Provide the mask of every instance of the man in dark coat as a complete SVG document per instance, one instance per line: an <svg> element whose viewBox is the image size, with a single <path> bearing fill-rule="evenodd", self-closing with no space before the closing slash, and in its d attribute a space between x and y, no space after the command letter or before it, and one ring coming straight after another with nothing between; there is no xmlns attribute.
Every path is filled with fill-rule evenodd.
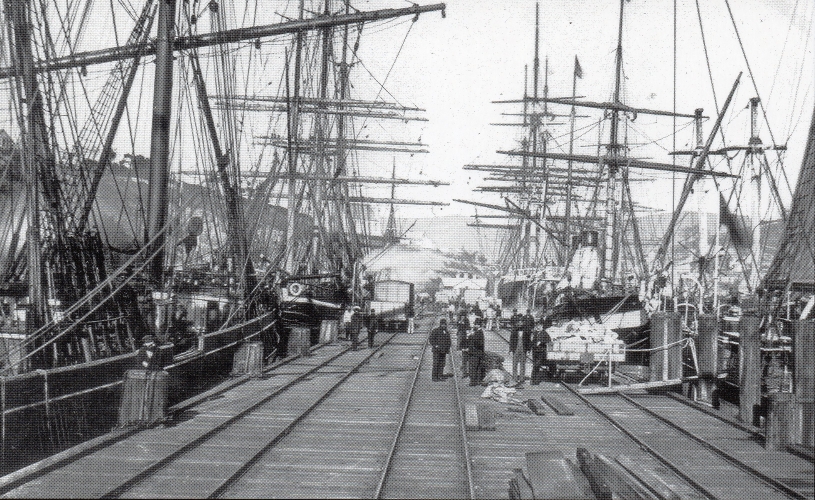
<svg viewBox="0 0 815 500"><path fill-rule="evenodd" d="M414 334L415 324L415 308L413 302L408 302L405 307L405 313L407 321L407 334Z"/></svg>
<svg viewBox="0 0 815 500"><path fill-rule="evenodd" d="M374 339L379 329L379 318L374 309L371 309L367 328L368 332L368 347L372 349L374 346Z"/></svg>
<svg viewBox="0 0 815 500"><path fill-rule="evenodd" d="M158 371L162 369L159 357L159 349L155 337L151 335L145 335L142 340L143 345L138 352L137 357L139 368L149 371Z"/></svg>
<svg viewBox="0 0 815 500"><path fill-rule="evenodd" d="M470 323L466 313L462 310L458 316L457 327L457 348L462 351L462 376L467 378L469 369L468 356L468 351L467 347L468 341L468 333L470 329Z"/></svg>
<svg viewBox="0 0 815 500"><path fill-rule="evenodd" d="M474 322L471 335L468 336L467 346L469 362L469 366L470 386L474 386L479 385L484 377L484 365L483 361L485 350L485 340L483 330L481 326L482 320L478 317Z"/></svg>
<svg viewBox="0 0 815 500"><path fill-rule="evenodd" d="M441 318L438 327L433 329L430 334L429 341L432 347L433 357L432 380L439 381L443 380L443 374L445 365L446 357L450 350L451 344L450 334L447 330L447 322L445 318Z"/></svg>
<svg viewBox="0 0 815 500"><path fill-rule="evenodd" d="M513 354L512 367L512 374L515 379L520 382L525 380L527 354L531 349L531 335L534 328L534 319L528 309L525 315L521 315L515 310L512 319L512 329L509 342L509 352Z"/></svg>
<svg viewBox="0 0 815 500"><path fill-rule="evenodd" d="M545 329L552 324L551 319L544 317L535 327L532 338L532 359L533 361L531 379L531 384L538 385L544 378L548 370L548 366L543 366L546 364L547 350L547 345L551 340Z"/></svg>
<svg viewBox="0 0 815 500"><path fill-rule="evenodd" d="M362 318L361 313L358 306L354 306L352 313L351 318L349 325L349 335L352 342L352 349L357 350L359 346L359 336L362 324Z"/></svg>

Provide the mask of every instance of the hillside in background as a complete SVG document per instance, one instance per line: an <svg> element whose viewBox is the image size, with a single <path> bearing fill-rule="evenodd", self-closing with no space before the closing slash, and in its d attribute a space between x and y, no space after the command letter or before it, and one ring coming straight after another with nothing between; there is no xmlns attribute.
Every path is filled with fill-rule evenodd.
<svg viewBox="0 0 815 500"><path fill-rule="evenodd" d="M495 230L487 230L467 226L467 222L472 222L472 218L468 216L439 216L439 217L415 219L406 219L401 221L401 227L407 228L413 225L404 237L410 239L413 244L425 247L433 247L445 252L455 252L462 249L468 252L475 252L483 254L489 259L497 252L499 232Z"/></svg>
<svg viewBox="0 0 815 500"><path fill-rule="evenodd" d="M473 220L468 216L439 216L439 217L404 220L399 221L399 227L406 228L410 227L405 236L414 247L425 249L435 249L442 253L455 254L461 250L484 255L489 263L496 262L500 244L500 238L505 237L506 231L501 230L470 227L466 225ZM672 250L677 266L687 266L698 255L698 215L692 212L686 212L680 219L675 231L678 236ZM645 256L657 248L671 218L671 214L667 212L652 212L638 217ZM776 251L776 247L784 225L778 221L762 224L762 264L766 268ZM708 245L714 244L717 218L717 214L707 214L707 222L709 234ZM726 229L722 228L721 242L725 244L729 240ZM425 261L421 259L410 266L419 265Z"/></svg>

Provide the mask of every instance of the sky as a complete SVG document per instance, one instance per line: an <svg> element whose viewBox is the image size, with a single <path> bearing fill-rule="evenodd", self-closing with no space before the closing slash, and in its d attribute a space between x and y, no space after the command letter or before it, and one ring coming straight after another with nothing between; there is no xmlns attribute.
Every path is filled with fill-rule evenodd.
<svg viewBox="0 0 815 500"><path fill-rule="evenodd" d="M540 32L541 96L547 57L549 96L570 96L575 56L580 60L584 78L577 80L577 94L594 101L608 101L612 94L620 3L616 0L448 0L444 17L438 12L424 13L415 24L410 18L366 24L359 48L360 63L352 68L353 97L393 101L425 109L426 122L386 125L365 122L355 131L359 138L379 138L427 144L428 153L405 157L374 155L366 164L367 174L388 178L395 167L397 177L450 182L450 186L397 187L395 197L447 202L448 207L399 206L398 215L403 218L474 214L472 206L451 201L458 198L499 203L497 196L478 196L470 191L482 183L476 173L461 169L468 163L517 164L519 160L495 153L497 149L519 149L520 127L494 126L490 123L519 121L519 117L500 114L521 112L520 105L492 104L496 101L523 97L525 64L530 95L534 47L535 5L540 3ZM813 2L806 0L728 0L756 83L751 78L730 18L727 0L699 0L709 62L705 60L696 0L634 0L625 2L623 46L623 101L633 106L670 110L674 107L674 6L676 10L676 111L691 113L699 106L706 111L705 137L717 115L713 91L720 106L739 72L745 72L723 126L729 143L744 144L749 136L747 101L758 93L766 107L769 124L761 123L762 141L788 145L784 166L790 183L794 184L815 95L815 34L813 30ZM631 155L670 163L672 121L640 115L630 128ZM255 65L240 76L251 81L255 92L280 92L280 59L290 41L266 40ZM677 189L670 181L639 184L640 203L669 210ZM295 0L248 2L261 25L279 22L298 6ZM591 126L600 115L588 110L575 143L575 153L595 154L598 141L608 141ZM110 44L109 20L93 19L82 41L89 49ZM129 102L140 101L142 117L148 117L153 66L148 63ZM352 5L363 11L410 6L407 0L355 0ZM243 122L244 148L268 126L259 115ZM568 122L550 127L557 151L563 151L568 141ZM86 83L101 89L110 67L90 67ZM686 120L679 120L676 148L690 147L693 136ZM141 154L149 154L149 126L142 126L132 143ZM176 103L190 98L189 85L176 85ZM116 147L125 152L132 142L123 132ZM128 30L124 14L117 22L121 39ZM646 179L669 179L671 175L635 174ZM0 117L0 128L10 128L12 116ZM390 188L384 184L374 196L388 197ZM133 112L129 123L149 123ZM199 2L203 21L208 3ZM387 217L387 206L379 206L380 216ZM120 0L121 6L140 3ZM660 138L658 146L644 145ZM183 142L183 128L175 136ZM205 70L213 59L203 59ZM554 112L569 112L564 106Z"/></svg>
<svg viewBox="0 0 815 500"><path fill-rule="evenodd" d="M520 112L520 106L492 104L495 100L520 98L524 91L524 65L528 65L531 80L534 45L535 1L449 0L445 19L436 13L424 14L411 30L386 86L398 97L426 108L429 120L421 134L430 147L421 174L452 182L451 186L438 188L426 194L447 201L457 198L482 199L469 191L481 183L475 174L461 169L467 163L509 164L513 160L494 152L499 149L518 149L519 128L493 126L489 123L514 121L517 117L500 116L502 112ZM776 143L789 145L785 162L791 184L795 182L805 135L812 115L815 74L812 2L789 0L730 0L730 4ZM570 96L575 55L579 58L584 75L577 83L577 94L598 102L611 99L620 3L613 0L544 0L540 2L540 41L541 87L545 57L549 59L549 96ZM670 110L673 106L674 0L635 0L625 3L623 46L624 101L633 106ZM724 0L699 1L716 98L721 105L740 71L744 73L723 127L729 142L745 144L750 134L746 104L756 94ZM706 138L717 114L694 0L676 0L676 111L689 113L701 106L709 118L703 130ZM640 142L670 135L671 119L658 121L641 115L633 125L642 132ZM402 216L473 214L473 206L453 202L445 208L399 207ZM642 202L668 210L673 191L669 181L666 188L654 186ZM673 146L668 139L656 152L633 149L631 155L671 163L665 153ZM575 152L594 153L598 139L596 134L583 138ZM562 146L567 143L568 124L551 128ZM687 126L676 147L687 146L693 137ZM765 143L771 142L767 125L762 122L760 135ZM361 10L382 2L356 2Z"/></svg>

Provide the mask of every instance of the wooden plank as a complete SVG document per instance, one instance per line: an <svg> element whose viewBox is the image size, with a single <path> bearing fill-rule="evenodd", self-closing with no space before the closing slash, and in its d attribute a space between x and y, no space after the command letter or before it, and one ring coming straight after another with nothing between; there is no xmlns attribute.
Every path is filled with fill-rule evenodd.
<svg viewBox="0 0 815 500"><path fill-rule="evenodd" d="M513 477L510 481L510 492L509 496L511 499L526 500L534 500L535 496L531 485L529 481L525 476L521 468L515 468L513 471Z"/></svg>
<svg viewBox="0 0 815 500"><path fill-rule="evenodd" d="M668 387L681 385L683 381L682 379L673 379L671 380L646 382L634 384L608 387L595 387L587 388L583 387L577 389L580 394L609 394L631 390L639 390L663 387Z"/></svg>
<svg viewBox="0 0 815 500"><path fill-rule="evenodd" d="M596 496L606 498L616 498L636 500L649 500L658 498L637 479L620 466L601 454L593 455L584 448L578 448L577 457L582 471L588 479Z"/></svg>
<svg viewBox="0 0 815 500"><path fill-rule="evenodd" d="M642 466L631 458L622 454L615 457L615 461L635 477L660 499L671 500L678 500L682 497L675 492L671 486L659 475L655 472Z"/></svg>
<svg viewBox="0 0 815 500"><path fill-rule="evenodd" d="M467 430L471 431L475 431L479 430L478 414L476 405L468 402L465 406L465 425Z"/></svg>
<svg viewBox="0 0 815 500"><path fill-rule="evenodd" d="M595 495L591 494L591 487L582 472L566 459L562 452L550 450L526 453L527 469L528 475L535 498L586 499L593 499Z"/></svg>
<svg viewBox="0 0 815 500"><path fill-rule="evenodd" d="M557 397L552 394L541 394L541 400L553 409L557 415L566 416L574 416L574 411L572 410L564 403Z"/></svg>

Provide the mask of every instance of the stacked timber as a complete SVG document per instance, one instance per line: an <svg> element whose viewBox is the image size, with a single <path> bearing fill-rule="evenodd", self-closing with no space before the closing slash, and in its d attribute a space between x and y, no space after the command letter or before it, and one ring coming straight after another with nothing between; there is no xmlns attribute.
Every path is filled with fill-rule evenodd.
<svg viewBox="0 0 815 500"><path fill-rule="evenodd" d="M613 461L601 454L593 454L584 448L577 448L575 460L568 459L559 451L547 451L526 453L527 470L515 469L509 483L509 499L601 499L622 498L636 500L647 500L660 498L675 499L679 496L660 480L632 465L631 459L622 455ZM646 479L640 479L639 473L647 477ZM633 472L628 468L632 468L638 472Z"/></svg>

